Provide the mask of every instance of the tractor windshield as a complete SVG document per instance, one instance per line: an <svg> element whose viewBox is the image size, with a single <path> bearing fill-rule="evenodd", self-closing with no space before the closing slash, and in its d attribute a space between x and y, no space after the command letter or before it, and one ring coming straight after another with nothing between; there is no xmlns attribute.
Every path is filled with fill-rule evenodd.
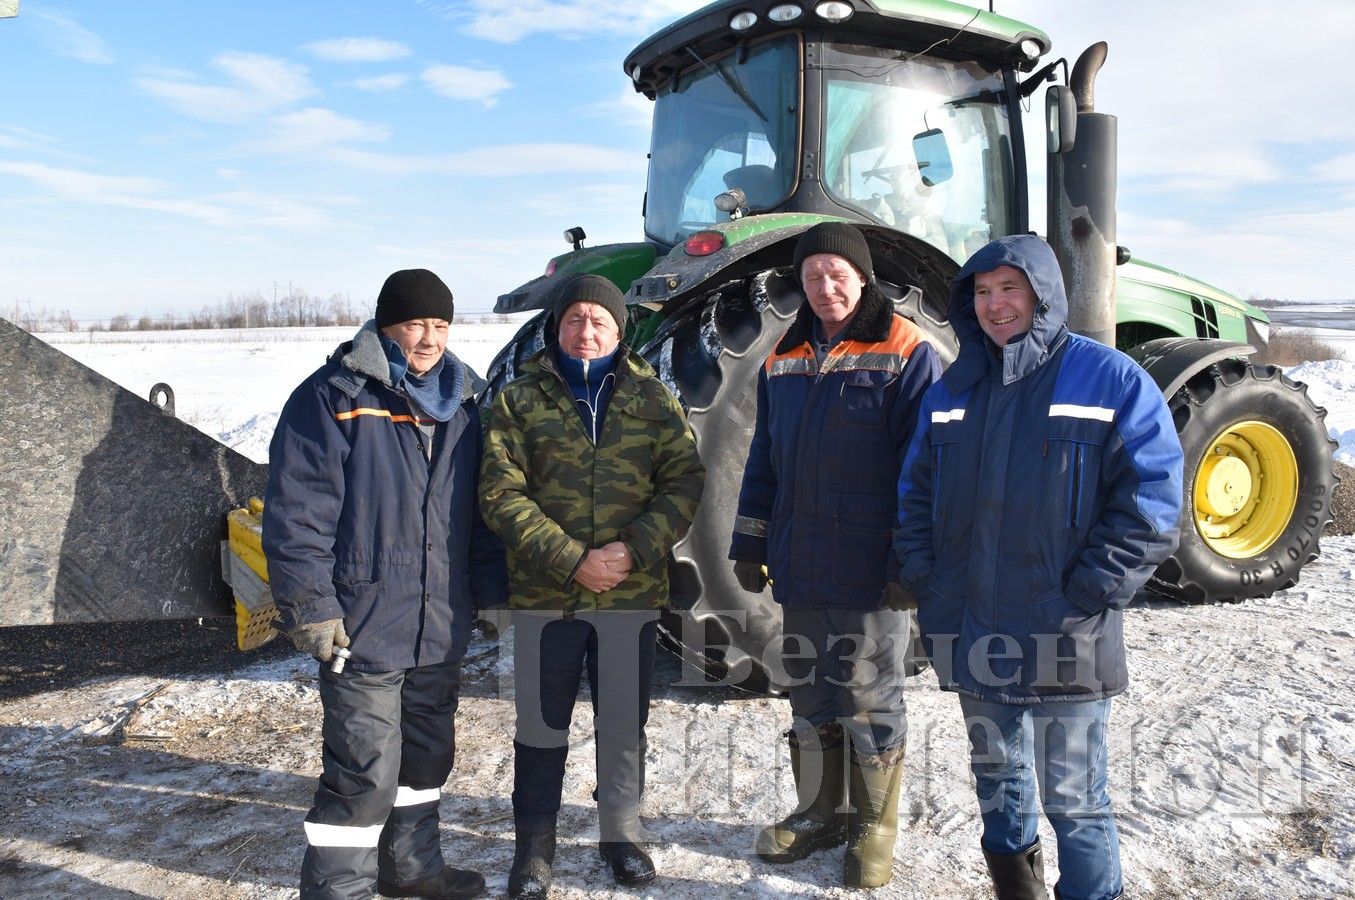
<svg viewBox="0 0 1355 900"><path fill-rule="evenodd" d="M745 59L737 64L734 54L707 60L693 54L693 67L659 92L656 100L647 191L646 232L650 238L669 245L678 244L694 232L729 217L715 208L714 197L735 186L743 190L752 210L770 208L784 200L793 187L798 149L798 113L800 105L800 78L786 75L799 71L799 39L789 36L750 46Z"/></svg>
<svg viewBox="0 0 1355 900"><path fill-rule="evenodd" d="M971 61L951 61L875 47L831 45L824 48L825 117L823 184L831 196L871 219L921 238L961 262L991 239L1015 231L1015 191L1011 133L1001 72Z"/></svg>

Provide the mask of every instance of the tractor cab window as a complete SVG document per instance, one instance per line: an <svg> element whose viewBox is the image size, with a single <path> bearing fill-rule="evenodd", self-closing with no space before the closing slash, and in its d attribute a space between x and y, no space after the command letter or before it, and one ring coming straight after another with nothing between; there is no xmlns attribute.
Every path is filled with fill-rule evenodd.
<svg viewBox="0 0 1355 900"><path fill-rule="evenodd" d="M657 94L647 192L646 235L669 246L679 243L696 231L729 217L714 207L715 196L734 187L742 189L752 210L772 208L785 199L793 185L798 149L799 78L792 75L799 70L799 40L789 36L753 45L741 64L734 53L711 59L693 58L693 66Z"/></svg>
<svg viewBox="0 0 1355 900"><path fill-rule="evenodd" d="M946 60L889 49L838 45L824 48L825 120L823 180L832 197L880 223L919 237L961 262L986 243L1015 229L1012 141L1001 71L988 69L978 63Z"/></svg>

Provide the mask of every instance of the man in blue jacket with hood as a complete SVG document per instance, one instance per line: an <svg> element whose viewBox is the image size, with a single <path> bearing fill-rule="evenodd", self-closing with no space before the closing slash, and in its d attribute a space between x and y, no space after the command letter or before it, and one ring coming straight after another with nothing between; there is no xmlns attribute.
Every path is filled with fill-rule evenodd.
<svg viewBox="0 0 1355 900"><path fill-rule="evenodd" d="M1182 451L1165 400L1145 371L1122 353L1067 330L1068 303L1058 263L1049 245L1036 236L1018 235L996 240L972 256L953 281L949 316L962 345L957 360L924 397L918 427L900 478L900 520L895 539L904 584L917 598L920 629L942 687L960 693L983 823L982 849L999 898L1045 898L1036 804L1037 795L1057 837L1059 877L1054 894L1067 900L1107 900L1123 891L1117 835L1107 788L1107 728L1111 699L1127 686L1122 610L1176 545L1182 501Z"/></svg>
<svg viewBox="0 0 1355 900"><path fill-rule="evenodd" d="M262 537L280 629L301 649L320 660L319 690L323 711L323 774L305 825L307 844L301 872L301 898L368 898L374 886L386 897L471 898L485 889L480 874L444 865L440 844L438 804L454 758L453 717L458 704L459 672L475 610L507 603L505 549L480 519L477 487L483 440L474 395L477 376L445 348L453 309L452 293L433 272L415 268L391 274L378 295L375 317L295 390L282 411L271 445ZM327 664L339 647L351 656L339 673Z"/></svg>

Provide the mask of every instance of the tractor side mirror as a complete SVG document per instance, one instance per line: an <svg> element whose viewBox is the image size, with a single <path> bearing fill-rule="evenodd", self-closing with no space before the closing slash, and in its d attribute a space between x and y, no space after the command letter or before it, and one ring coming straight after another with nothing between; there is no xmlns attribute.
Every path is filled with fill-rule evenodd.
<svg viewBox="0 0 1355 900"><path fill-rule="evenodd" d="M944 134L940 129L930 129L914 136L912 140L913 151L916 159L922 184L932 187L950 179L953 175L953 166Z"/></svg>
<svg viewBox="0 0 1355 900"><path fill-rule="evenodd" d="M1052 155L1065 153L1073 148L1076 137L1077 107L1071 89L1062 85L1053 85L1047 89L1046 98L1047 152Z"/></svg>

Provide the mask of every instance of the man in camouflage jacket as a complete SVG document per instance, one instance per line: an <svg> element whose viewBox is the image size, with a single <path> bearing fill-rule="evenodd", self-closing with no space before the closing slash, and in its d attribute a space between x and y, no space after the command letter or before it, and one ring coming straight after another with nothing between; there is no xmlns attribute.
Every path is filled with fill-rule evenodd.
<svg viewBox="0 0 1355 900"><path fill-rule="evenodd" d="M505 541L515 634L516 728L513 802L518 846L509 880L510 897L544 897L548 891L566 759L568 729L580 678L586 666L596 718L600 850L620 884L641 885L655 878L653 864L640 845L639 806L657 615L668 599L667 556L692 522L704 481L704 469L679 404L646 363L619 342L627 315L621 292L605 278L583 274L563 284L553 305L558 344L548 344L492 402L481 479L481 510L486 523Z"/></svg>

